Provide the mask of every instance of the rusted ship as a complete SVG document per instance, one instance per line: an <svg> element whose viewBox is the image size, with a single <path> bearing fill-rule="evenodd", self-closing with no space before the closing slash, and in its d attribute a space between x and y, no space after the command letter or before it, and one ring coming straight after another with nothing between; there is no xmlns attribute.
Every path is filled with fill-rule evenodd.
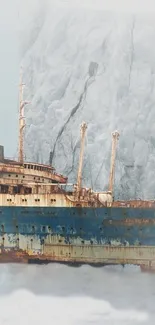
<svg viewBox="0 0 155 325"><path fill-rule="evenodd" d="M96 265L119 264L132 264L139 265L144 269L155 269L155 201L144 201L140 200L130 201L115 201L113 198L113 190L115 163L116 148L119 135L117 131L112 134L112 147L111 162L109 182L109 191L96 193L93 189L82 188L82 164L83 160L85 135L87 127L84 122L81 126L81 144L79 160L79 165L76 185L69 184L67 178L57 173L54 168L48 165L24 161L24 152L23 148L24 130L25 123L24 118L24 106L28 103L23 101L22 96L23 85L21 81L20 88L20 94L19 141L19 156L17 161L6 159L4 155L4 148L0 145L0 262L46 263L51 262L58 262L74 264L86 264ZM70 185L70 191L66 190Z"/></svg>

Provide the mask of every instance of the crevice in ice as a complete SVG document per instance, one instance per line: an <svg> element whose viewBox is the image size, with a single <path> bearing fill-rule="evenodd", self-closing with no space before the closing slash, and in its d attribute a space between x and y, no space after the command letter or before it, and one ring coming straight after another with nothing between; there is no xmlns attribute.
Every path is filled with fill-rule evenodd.
<svg viewBox="0 0 155 325"><path fill-rule="evenodd" d="M68 124L73 117L76 113L85 99L87 94L88 87L95 81L95 77L98 69L98 64L95 62L91 62L89 66L88 73L88 77L85 83L83 92L82 93L80 96L79 100L77 104L71 111L69 116L67 120L61 128L60 131L59 131L53 147L53 151L51 152L50 159L50 161L51 165L54 157L56 146L58 141L62 135ZM74 157L73 160L74 162ZM76 148L75 149L76 151Z"/></svg>

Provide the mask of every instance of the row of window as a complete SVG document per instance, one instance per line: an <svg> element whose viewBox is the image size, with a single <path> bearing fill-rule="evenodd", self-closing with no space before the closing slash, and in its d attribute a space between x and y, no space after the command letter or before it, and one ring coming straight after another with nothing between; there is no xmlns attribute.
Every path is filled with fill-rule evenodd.
<svg viewBox="0 0 155 325"><path fill-rule="evenodd" d="M41 179L40 177L33 177L34 180L42 180L44 183L44 178ZM17 175L16 173L16 178L18 178L18 176L21 177L22 176L23 180L25 177L25 175L22 175L24 176L20 175ZM12 174L8 174L8 177L14 176L14 174L10 175ZM29 177L29 176L28 175L28 177Z"/></svg>
<svg viewBox="0 0 155 325"><path fill-rule="evenodd" d="M44 242L44 239L40 239L40 242L43 246ZM85 241L83 240L81 240L81 244L85 244ZM71 242L67 241L69 242L65 242L65 244L67 244L71 245ZM5 241L5 237L2 237L2 241L4 242ZM60 243L62 243L62 240L60 239L57 241ZM91 240L89 241L92 246L93 242L93 241ZM19 238L15 239L18 241L16 242L19 242ZM33 242L33 238L31 238L30 241ZM86 243L88 246L88 241Z"/></svg>
<svg viewBox="0 0 155 325"><path fill-rule="evenodd" d="M37 170L42 171L51 172L51 167L46 167L35 165L24 164L24 168L29 169Z"/></svg>
<svg viewBox="0 0 155 325"><path fill-rule="evenodd" d="M67 228L63 226L62 225L61 230L62 232L66 232L64 231L71 232L75 232L75 229L72 227L67 227ZM41 232L45 232L46 231L51 232L52 230L51 226L41 226L40 229ZM32 225L31 228L31 232L35 232L37 228L36 226ZM3 224L2 223L0 230L2 231L0 232L5 232L5 228ZM22 224L24 225L19 226L25 230L27 227L27 225L26 225ZM19 231L19 227L17 224L15 227L17 232ZM84 230L80 227L79 230L80 232ZM58 234L57 231L56 233ZM29 230L29 227L28 228Z"/></svg>
<svg viewBox="0 0 155 325"><path fill-rule="evenodd" d="M56 199L51 199L50 201L53 203L54 202L56 202ZM40 202L40 199L37 199L36 197L35 202ZM8 202L13 202L13 200L11 199L7 199ZM22 199L22 202L27 202L27 199Z"/></svg>

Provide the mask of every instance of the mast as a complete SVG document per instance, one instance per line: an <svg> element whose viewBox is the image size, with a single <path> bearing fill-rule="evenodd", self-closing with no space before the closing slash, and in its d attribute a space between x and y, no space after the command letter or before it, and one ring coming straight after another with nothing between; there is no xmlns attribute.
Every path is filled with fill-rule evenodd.
<svg viewBox="0 0 155 325"><path fill-rule="evenodd" d="M21 67L20 79L20 83L19 88L20 86L19 99L19 139L18 156L18 161L21 163L25 162L24 161L24 132L25 124L24 113L24 109L25 105L29 103L30 102L24 101L23 100L23 87L24 85L22 79L22 69Z"/></svg>
<svg viewBox="0 0 155 325"><path fill-rule="evenodd" d="M81 139L80 152L79 165L77 179L77 199L79 196L80 191L81 187L82 173L83 158L84 152L84 145L85 135L87 127L87 125L84 121L81 126Z"/></svg>
<svg viewBox="0 0 155 325"><path fill-rule="evenodd" d="M109 190L113 195L113 190L114 178L115 166L116 150L117 144L119 137L119 133L120 132L116 131L112 133L112 145L111 160L110 172L109 183Z"/></svg>

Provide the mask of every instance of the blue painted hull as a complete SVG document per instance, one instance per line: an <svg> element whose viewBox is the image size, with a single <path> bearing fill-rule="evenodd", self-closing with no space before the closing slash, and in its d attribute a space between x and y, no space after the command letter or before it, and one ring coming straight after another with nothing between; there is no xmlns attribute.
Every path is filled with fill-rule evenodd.
<svg viewBox="0 0 155 325"><path fill-rule="evenodd" d="M35 262L39 263L44 262L59 262L75 264L82 264L87 263L93 265L124 264L151 265L155 266L155 209L151 208L120 208L116 207L110 208L102 208L38 207L0 207L0 238L1 242L0 249L0 262L12 261L15 262Z"/></svg>
<svg viewBox="0 0 155 325"><path fill-rule="evenodd" d="M66 243L70 243L75 238L80 237L82 241L94 241L98 244L104 243L109 245L112 240L120 241L119 242L124 245L127 241L130 245L134 245L138 241L140 245L155 245L155 209L148 208L144 209L136 208L84 208L42 207L36 208L38 207L0 207L0 220L1 232L9 234L15 234L19 233L23 235L32 235L36 234L41 240L47 236L49 232L53 235L59 235L65 237ZM145 222L146 218L148 222Z"/></svg>

